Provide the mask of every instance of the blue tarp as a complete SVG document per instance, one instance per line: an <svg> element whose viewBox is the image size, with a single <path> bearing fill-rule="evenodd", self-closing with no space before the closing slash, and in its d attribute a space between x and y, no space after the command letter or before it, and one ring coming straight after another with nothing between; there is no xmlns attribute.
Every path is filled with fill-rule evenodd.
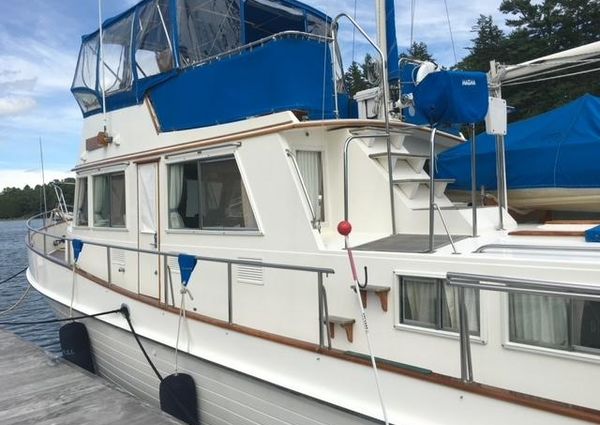
<svg viewBox="0 0 600 425"><path fill-rule="evenodd" d="M531 118L510 124L505 141L506 150L507 184L509 189L538 188L583 188L600 187L600 97L587 94L559 108ZM457 181L448 188L459 190L470 190L470 154L471 146L469 142L445 152L439 156L437 177L442 178L453 178ZM496 159L495 136L483 134L478 136L476 141L477 155L477 187L483 186L494 191L496 187Z"/></svg>

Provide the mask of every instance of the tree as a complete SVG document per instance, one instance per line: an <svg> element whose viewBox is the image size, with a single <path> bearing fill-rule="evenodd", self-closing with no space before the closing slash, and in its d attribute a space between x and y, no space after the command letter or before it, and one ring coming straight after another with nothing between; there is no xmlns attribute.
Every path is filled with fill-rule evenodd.
<svg viewBox="0 0 600 425"><path fill-rule="evenodd" d="M455 68L462 69L488 71L490 61L494 59L504 62L508 57L506 46L507 42L505 34L493 21L491 16L480 15L475 25L472 27L471 32L476 33L476 37L472 40L473 46L467 49L471 53L457 64Z"/></svg>
<svg viewBox="0 0 600 425"><path fill-rule="evenodd" d="M368 84L364 76L363 71L361 67L358 63L354 61L344 75L344 84L348 93L353 96L358 92L367 88L368 88Z"/></svg>
<svg viewBox="0 0 600 425"><path fill-rule="evenodd" d="M423 42L418 42L414 41L407 51L400 54L400 58L407 58L414 59L422 61L430 61L435 62L435 60L431 54L429 53L427 44Z"/></svg>

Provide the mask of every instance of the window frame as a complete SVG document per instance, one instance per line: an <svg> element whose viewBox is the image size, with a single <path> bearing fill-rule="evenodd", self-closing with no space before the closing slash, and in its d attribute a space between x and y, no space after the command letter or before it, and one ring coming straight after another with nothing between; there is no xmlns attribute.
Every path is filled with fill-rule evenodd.
<svg viewBox="0 0 600 425"><path fill-rule="evenodd" d="M294 149L294 154L295 160L299 167L298 154L300 152L315 152L319 154L319 164L320 168L319 171L320 175L321 191L322 200L321 205L320 216L316 216L317 214L318 205L312 205L317 221L325 225L327 224L328 208L326 208L327 193L326 186L327 188L326 169L325 165L326 157L326 153L323 149L306 146L301 146ZM303 184L306 186L305 178L302 174L301 170L299 169L300 173L300 177L303 181ZM312 203L312 200L308 200Z"/></svg>
<svg viewBox="0 0 600 425"><path fill-rule="evenodd" d="M92 188L91 205L92 223L90 227L103 230L128 230L127 221L127 179L125 169L121 170L117 170L106 172L97 173L92 175ZM108 223L106 226L96 225L95 209L96 207L95 190L96 178L103 177L108 177L108 182L107 186L108 190ZM123 196L124 216L123 225L113 225L112 208L112 177L116 175L123 175Z"/></svg>
<svg viewBox="0 0 600 425"><path fill-rule="evenodd" d="M77 176L76 181L74 205L74 223L75 227L80 228L90 228L90 205L89 176L85 175L86 176ZM86 213L86 224L81 224L80 221L79 201L80 193L80 188L84 179L85 181L85 193L86 199L85 203Z"/></svg>
<svg viewBox="0 0 600 425"><path fill-rule="evenodd" d="M400 271L395 273L397 280L398 295L396 296L395 328L405 330L410 330L422 333L431 334L438 336L445 336L456 339L459 337L459 329L455 330L449 327L444 327L443 318L443 311L445 299L444 282L447 286L447 279L443 276L436 274L424 274L405 273ZM404 314L404 299L405 289L403 282L403 278L429 280L433 281L436 286L436 309L435 313L436 317L436 323L432 324L403 318ZM484 332L484 321L481 314L481 291L476 290L476 302L475 304L478 327L477 331L470 329L470 336L472 341L485 344L486 340Z"/></svg>
<svg viewBox="0 0 600 425"><path fill-rule="evenodd" d="M556 298L565 299L567 308L567 321L566 325L567 337L567 347L555 344L537 344L533 341L522 339L513 339L512 334L513 324L511 310L512 312L512 295L518 295L520 294L507 293L503 298L506 320L503 321L505 326L504 345L509 348L522 348L528 351L530 350L538 352L556 353L560 356L588 356L600 360L600 348L594 348L574 344L576 330L574 317L575 311L573 307L575 298L557 296ZM584 302L589 300L580 300Z"/></svg>
<svg viewBox="0 0 600 425"><path fill-rule="evenodd" d="M254 202L246 184L243 171L240 165L235 151L209 155L198 155L176 154L177 159L166 161L167 189L167 200L169 197L169 193L171 186L171 178L170 167L176 165L182 165L188 163L195 163L198 183L198 227L184 227L180 228L172 227L170 216L171 211L167 201L167 217L166 222L167 224L166 233L199 234L240 235L252 236L255 235L263 235ZM253 217L257 227L202 227L202 200L203 192L201 163L208 163L223 162L233 160L239 174L242 189L246 194Z"/></svg>

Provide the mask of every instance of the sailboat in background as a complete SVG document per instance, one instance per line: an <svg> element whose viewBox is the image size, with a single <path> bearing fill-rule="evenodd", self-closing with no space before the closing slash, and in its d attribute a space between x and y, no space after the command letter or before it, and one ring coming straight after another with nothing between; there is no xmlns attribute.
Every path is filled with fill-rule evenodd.
<svg viewBox="0 0 600 425"><path fill-rule="evenodd" d="M597 160L600 155L600 98L589 94L556 109L531 118L509 124L506 139L508 198L511 207L524 210L532 209L600 212L600 168ZM440 154L438 164L438 177L456 179L449 187L449 197L456 200L468 200L471 187L471 172L470 167L471 141ZM495 191L497 187L496 166L496 141L494 136L482 134L476 138L477 156L477 185L488 191Z"/></svg>

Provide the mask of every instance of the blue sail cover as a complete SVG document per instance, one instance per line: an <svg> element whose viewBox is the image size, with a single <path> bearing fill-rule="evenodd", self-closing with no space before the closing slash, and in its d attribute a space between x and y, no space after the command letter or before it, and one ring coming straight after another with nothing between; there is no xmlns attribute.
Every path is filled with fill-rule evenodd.
<svg viewBox="0 0 600 425"><path fill-rule="evenodd" d="M507 184L509 189L542 188L587 188L600 187L600 97L587 94L563 106L535 117L510 124L505 140L506 150ZM470 142L441 153L438 160L438 177L457 179L449 188L457 190L470 190L471 185L470 172L470 153L471 147ZM477 157L477 186L492 190L496 190L496 159L495 136L483 134L478 136L476 141Z"/></svg>
<svg viewBox="0 0 600 425"><path fill-rule="evenodd" d="M485 118L488 108L488 91L486 74L479 72L436 71L429 74L414 88L414 99L415 107L419 113L426 117L429 123L434 126L448 124L478 123Z"/></svg>

